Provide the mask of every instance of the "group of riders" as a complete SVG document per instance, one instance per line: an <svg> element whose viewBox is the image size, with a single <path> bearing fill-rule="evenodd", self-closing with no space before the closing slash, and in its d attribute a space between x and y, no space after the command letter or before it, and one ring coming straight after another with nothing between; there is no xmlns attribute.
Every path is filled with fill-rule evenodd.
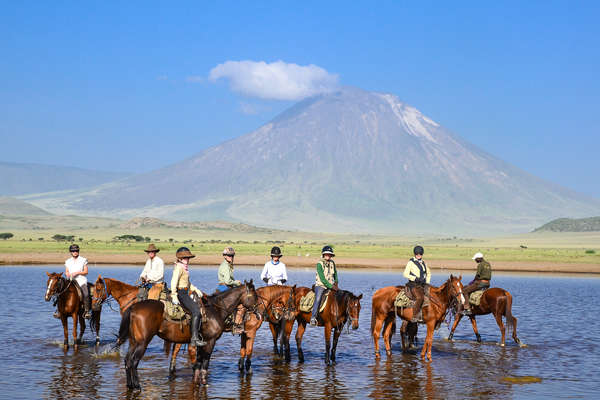
<svg viewBox="0 0 600 400"><path fill-rule="evenodd" d="M171 299L173 303L181 305L191 316L191 345L202 346L206 344L200 335L203 310L202 302L193 300L193 295L202 298L203 292L191 283L189 273L189 262L195 255L186 247L179 247L177 251L171 282ZM403 275L409 281L405 284L414 298L413 318L412 322L423 322L421 310L423 303L429 296L431 273L423 258L424 248L418 245L413 248L414 256L407 263ZM322 297L326 290L338 291L338 273L334 259L335 255L331 246L323 246L321 253L321 258L317 263L314 289L315 296L310 323L311 327L317 325L317 316ZM90 319L91 300L87 287L88 260L79 254L80 248L76 243L69 247L71 257L65 261L65 274L67 278L76 281L82 292L85 319ZM147 297L148 290L154 285L164 283L164 262L157 254L161 250L151 243L145 251L149 257L139 278L141 282L138 297L142 299ZM459 305L459 312L465 315L471 315L468 298L473 291L489 288L492 273L491 266L484 258L483 254L478 252L472 258L477 264L477 270L474 280L462 289L466 298L464 306ZM286 265L281 261L282 255L281 249L276 246L271 249L270 255L271 259L265 264L260 277L268 285L284 285L287 281ZM217 291L223 291L243 284L234 278L234 264L235 250L231 247L226 247L222 253L224 259L218 268L218 282ZM233 333L241 333L241 325L236 314ZM61 318L57 310L53 316Z"/></svg>

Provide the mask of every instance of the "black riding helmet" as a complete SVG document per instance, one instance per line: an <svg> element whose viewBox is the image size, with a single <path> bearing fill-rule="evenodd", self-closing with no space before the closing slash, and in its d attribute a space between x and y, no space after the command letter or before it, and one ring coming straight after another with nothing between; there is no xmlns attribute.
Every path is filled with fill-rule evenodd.
<svg viewBox="0 0 600 400"><path fill-rule="evenodd" d="M424 254L424 250L422 246L418 245L414 247L413 251L414 255L422 255Z"/></svg>
<svg viewBox="0 0 600 400"><path fill-rule="evenodd" d="M79 252L80 251L80 247L76 244L71 244L69 248L69 252L73 252L75 251Z"/></svg>
<svg viewBox="0 0 600 400"><path fill-rule="evenodd" d="M273 246L271 250L271 257L281 257L282 255L281 249L277 246Z"/></svg>

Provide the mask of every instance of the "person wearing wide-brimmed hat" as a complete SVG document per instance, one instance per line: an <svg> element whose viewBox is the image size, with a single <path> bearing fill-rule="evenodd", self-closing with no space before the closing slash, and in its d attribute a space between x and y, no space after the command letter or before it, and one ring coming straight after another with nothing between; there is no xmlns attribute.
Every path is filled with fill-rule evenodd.
<svg viewBox="0 0 600 400"><path fill-rule="evenodd" d="M156 255L160 250L154 244L150 244L145 251L149 257L141 274L140 277L141 284L138 293L139 300L146 299L150 288L157 283L162 283L164 279L164 261Z"/></svg>
<svg viewBox="0 0 600 400"><path fill-rule="evenodd" d="M220 265L218 269L218 290L221 291L226 290L230 288L240 286L241 284L240 280L235 280L233 275L234 269L234 264L235 250L231 247L226 247L222 253L224 260Z"/></svg>
<svg viewBox="0 0 600 400"><path fill-rule="evenodd" d="M275 285L281 285L285 284L287 280L286 265L280 261L282 254L281 250L278 246L274 246L271 250L271 260L265 264L261 274L261 278L268 286Z"/></svg>
<svg viewBox="0 0 600 400"><path fill-rule="evenodd" d="M180 247L176 252L176 256L177 260L174 266L173 275L171 282L171 290L173 303L177 304L181 303L182 307L192 314L192 318L190 327L191 331L191 336L190 345L195 346L204 346L206 343L202 338L200 334L201 326L201 313L202 301L195 302L189 294L196 293L201 300L203 294L201 290L191 284L189 277L189 262L191 258L195 257L187 247Z"/></svg>
<svg viewBox="0 0 600 400"><path fill-rule="evenodd" d="M492 268L490 263L484 259L482 252L477 252L472 258L477 264L477 271L474 280L463 288L463 292L466 298L466 301L464 306L464 310L460 310L463 314L467 315L471 314L469 299L471 293L481 289L485 289L489 288L492 275Z"/></svg>
<svg viewBox="0 0 600 400"><path fill-rule="evenodd" d="M321 299L326 289L334 290L338 290L338 278L336 266L333 258L335 255L332 247L327 245L322 248L322 257L318 262L316 266L315 291L315 296L310 323L311 326L317 326L317 317Z"/></svg>

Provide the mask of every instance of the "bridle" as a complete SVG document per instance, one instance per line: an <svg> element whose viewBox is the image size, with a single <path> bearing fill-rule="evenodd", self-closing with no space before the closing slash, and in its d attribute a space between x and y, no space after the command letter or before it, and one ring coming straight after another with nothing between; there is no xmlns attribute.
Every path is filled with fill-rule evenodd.
<svg viewBox="0 0 600 400"><path fill-rule="evenodd" d="M59 276L55 279L57 279L57 285L66 286L63 289L56 289L54 290L59 290L61 291L57 293L56 291L49 297L51 298L55 297L57 298L59 297L68 290L72 282L72 280L71 279L67 280L67 279L61 276ZM63 284L68 281L69 282L65 285Z"/></svg>

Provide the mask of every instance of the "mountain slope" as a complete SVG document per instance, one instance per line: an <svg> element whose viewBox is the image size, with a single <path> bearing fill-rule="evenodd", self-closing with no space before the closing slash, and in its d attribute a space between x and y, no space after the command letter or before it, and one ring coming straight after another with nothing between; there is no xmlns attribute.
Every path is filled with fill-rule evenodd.
<svg viewBox="0 0 600 400"><path fill-rule="evenodd" d="M0 215L9 216L33 216L52 215L44 210L40 208L30 204L22 200L10 197L0 197Z"/></svg>
<svg viewBox="0 0 600 400"><path fill-rule="evenodd" d="M574 219L568 218L561 218L553 220L534 230L534 232L550 231L555 232L600 232L600 217L591 217L589 218Z"/></svg>
<svg viewBox="0 0 600 400"><path fill-rule="evenodd" d="M70 209L109 214L117 212L125 216L148 215L187 220L228 219L256 225L329 232L442 233L478 232L483 233L530 230L551 218L562 216L580 217L600 213L600 201L587 198L537 178L488 154L447 131L438 124L392 95L346 88L339 91L300 102L254 132L205 150L197 155L165 168L98 187L94 191L65 198Z"/></svg>
<svg viewBox="0 0 600 400"><path fill-rule="evenodd" d="M97 171L78 168L40 164L0 162L0 195L9 196L25 195L26 194L74 189L89 188L127 176L127 174L114 172Z"/></svg>

